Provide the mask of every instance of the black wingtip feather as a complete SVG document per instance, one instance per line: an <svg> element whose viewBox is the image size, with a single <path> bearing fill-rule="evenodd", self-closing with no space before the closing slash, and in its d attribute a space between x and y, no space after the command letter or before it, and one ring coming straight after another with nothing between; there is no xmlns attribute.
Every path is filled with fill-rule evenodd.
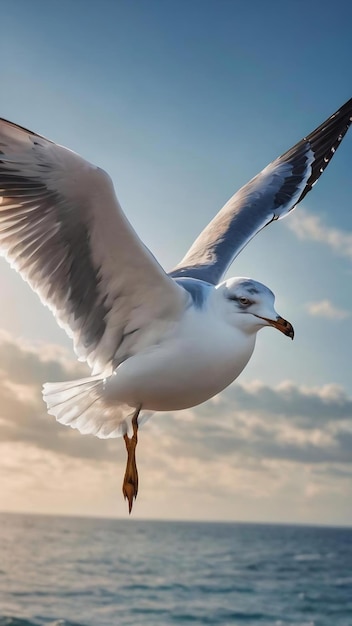
<svg viewBox="0 0 352 626"><path fill-rule="evenodd" d="M315 158L312 164L312 172L300 197L297 204L302 200L311 189L326 168L336 151L352 123L352 98L341 107L307 136L305 137L286 153L281 158L288 161L301 147L309 145L314 154Z"/></svg>

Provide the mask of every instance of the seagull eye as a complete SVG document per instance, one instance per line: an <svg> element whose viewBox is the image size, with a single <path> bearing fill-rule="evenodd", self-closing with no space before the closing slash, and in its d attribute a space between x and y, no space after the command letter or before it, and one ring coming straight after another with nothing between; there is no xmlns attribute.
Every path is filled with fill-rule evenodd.
<svg viewBox="0 0 352 626"><path fill-rule="evenodd" d="M240 297L239 300L240 304L244 306L248 306L250 304L250 300L248 298L244 297Z"/></svg>

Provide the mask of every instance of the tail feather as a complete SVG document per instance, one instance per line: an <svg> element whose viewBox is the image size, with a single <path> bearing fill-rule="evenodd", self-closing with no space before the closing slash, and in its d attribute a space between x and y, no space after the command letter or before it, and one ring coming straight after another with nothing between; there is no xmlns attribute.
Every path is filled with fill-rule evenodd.
<svg viewBox="0 0 352 626"><path fill-rule="evenodd" d="M94 387L98 384L94 383L90 385L86 383L69 387L61 386L61 383L46 383L43 387L43 395L46 397L50 395L50 404L51 408L58 407L59 410L60 405L65 405L74 398L77 402L82 397L87 397L87 394L92 394L94 391Z"/></svg>
<svg viewBox="0 0 352 626"><path fill-rule="evenodd" d="M100 376L93 376L88 378L68 382L56 383L46 383L43 387L43 397L48 409L48 413L54 416L58 422L79 430L83 434L92 434L100 438L111 438L118 437L131 432L131 420L136 408L124 404L108 405L103 396L105 379ZM145 413L139 420L139 424L146 419Z"/></svg>

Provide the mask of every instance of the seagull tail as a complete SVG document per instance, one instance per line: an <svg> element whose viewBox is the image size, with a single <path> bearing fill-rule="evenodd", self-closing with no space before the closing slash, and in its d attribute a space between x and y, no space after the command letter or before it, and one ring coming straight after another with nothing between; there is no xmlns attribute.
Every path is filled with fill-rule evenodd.
<svg viewBox="0 0 352 626"><path fill-rule="evenodd" d="M106 402L103 397L106 380L99 375L67 382L47 383L43 386L43 398L47 406L48 413L54 416L58 422L78 430L83 434L92 434L102 439L119 437L132 432L131 420L136 409L123 403L111 405ZM145 421L148 415L144 414L139 417L139 425Z"/></svg>

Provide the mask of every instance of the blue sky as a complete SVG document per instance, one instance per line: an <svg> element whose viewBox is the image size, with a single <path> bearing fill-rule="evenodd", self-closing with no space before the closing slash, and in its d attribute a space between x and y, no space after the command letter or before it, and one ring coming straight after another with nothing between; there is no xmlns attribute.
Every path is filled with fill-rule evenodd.
<svg viewBox="0 0 352 626"><path fill-rule="evenodd" d="M136 230L167 270L177 263L202 228L233 193L264 166L314 128L352 95L350 62L352 50L350 31L352 8L349 2L303 2L199 0L100 1L99 5L81 0L69 1L15 0L2 8L1 115L65 145L107 170L113 178L120 202ZM293 345L275 331L265 330L259 336L255 356L239 381L254 393L254 380L280 395L287 380L308 401L295 432L284 435L307 449L301 419L311 419L308 405L313 395L322 408L329 402L348 406L351 393L352 291L351 133L347 135L324 175L304 201L302 211L265 230L240 254L229 275L249 275L267 284L277 295L277 310L294 324L297 333ZM294 495L303 510L288 513L294 521L352 522L352 512L343 504L349 492L341 476L351 471L344 455L334 460L329 457L312 469L308 457L293 464L289 451L263 454L252 448L253 463L266 463L266 472L283 473L278 457L287 469L286 489L294 489L293 475L301 472L301 491ZM1 260L0 277L3 304L0 313L0 328L7 333L3 354L14 353L18 341L27 347L15 358L37 358L37 366L48 358L45 346L50 344L58 359L74 358L55 350L65 349L72 356L70 342L22 280ZM260 495L242 496L245 519L282 519L284 489L271 493L265 511L257 503L270 482L269 473ZM46 510L51 486L40 488L34 479L31 502L25 500L21 483L13 483L1 508ZM315 415L313 444L319 451L350 435L351 423L345 418L338 433L332 404L330 425L323 425ZM95 447L89 458L100 490L105 494L100 506L103 514L123 514L110 490L101 488L103 472ZM175 489L153 508L151 493L135 515L166 516L178 488L169 478ZM64 489L54 511L93 513L89 498L79 508L76 496L65 500ZM198 505L183 504L183 517L211 516L205 485ZM239 518L239 491L234 490L232 503L219 510L219 518ZM50 466L65 467L65 449L44 448ZM40 446L36 435L22 442L34 459ZM19 438L4 440L8 455L15 457ZM146 473L152 474L157 464L146 457ZM190 465L196 477L204 459L200 454L197 465ZM246 447L242 440L234 454L238 460ZM166 440L174 435L161 425L161 435ZM248 432L249 441L259 435L255 430ZM277 422L272 424L272 434L278 437ZM77 489L83 490L77 469ZM77 441L78 460L83 445ZM258 419L265 419L257 406Z"/></svg>

